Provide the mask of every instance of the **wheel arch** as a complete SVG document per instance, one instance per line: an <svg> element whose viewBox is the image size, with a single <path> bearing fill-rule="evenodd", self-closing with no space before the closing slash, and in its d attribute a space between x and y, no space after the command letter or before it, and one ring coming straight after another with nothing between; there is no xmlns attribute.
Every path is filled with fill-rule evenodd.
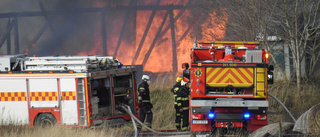
<svg viewBox="0 0 320 137"><path fill-rule="evenodd" d="M48 122L52 125L53 126L58 123L57 118L54 116L55 115L49 112L45 112L41 113L38 113L35 117L33 122L33 126L40 126L41 123L41 128L43 123L44 125L44 122L47 122L46 124L48 124Z"/></svg>

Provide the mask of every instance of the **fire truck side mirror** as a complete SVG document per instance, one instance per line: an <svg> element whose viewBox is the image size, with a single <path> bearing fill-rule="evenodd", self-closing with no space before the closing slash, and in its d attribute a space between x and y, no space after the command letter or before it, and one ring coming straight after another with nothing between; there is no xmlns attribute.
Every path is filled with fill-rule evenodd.
<svg viewBox="0 0 320 137"><path fill-rule="evenodd" d="M273 84L274 81L273 76L273 72L272 71L274 70L274 66L273 65L269 65L267 74L268 76L267 80L268 84Z"/></svg>
<svg viewBox="0 0 320 137"><path fill-rule="evenodd" d="M189 64L187 63L183 63L182 65L182 69L188 69L189 68Z"/></svg>
<svg viewBox="0 0 320 137"><path fill-rule="evenodd" d="M190 79L190 73L189 64L187 63L183 63L182 65L182 69L184 69L183 72L183 77L185 77L189 79Z"/></svg>
<svg viewBox="0 0 320 137"><path fill-rule="evenodd" d="M269 71L273 71L274 70L274 66L273 65L269 65L268 69Z"/></svg>
<svg viewBox="0 0 320 137"><path fill-rule="evenodd" d="M183 77L185 77L189 79L190 79L190 69L186 69L184 70L183 71Z"/></svg>
<svg viewBox="0 0 320 137"><path fill-rule="evenodd" d="M268 77L267 80L268 84L273 84L274 79L273 78L273 72L269 71L268 70L268 75L267 73Z"/></svg>

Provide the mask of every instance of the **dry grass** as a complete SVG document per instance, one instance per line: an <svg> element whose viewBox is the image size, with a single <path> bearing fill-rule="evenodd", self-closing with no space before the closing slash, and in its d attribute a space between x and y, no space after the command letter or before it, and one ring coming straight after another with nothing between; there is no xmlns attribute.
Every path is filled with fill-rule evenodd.
<svg viewBox="0 0 320 137"><path fill-rule="evenodd" d="M175 83L175 81L176 77L171 74L173 73L164 73L160 75L155 78L153 78L151 79L150 88L151 92L155 90L159 90L163 91L166 90L170 90Z"/></svg>
<svg viewBox="0 0 320 137"><path fill-rule="evenodd" d="M56 127L40 129L41 128L20 128L11 127L7 128L0 128L0 135L3 137L92 137L90 136L99 137L115 137L124 136L122 135L121 134L120 129L112 128L90 129L92 128L64 128Z"/></svg>
<svg viewBox="0 0 320 137"><path fill-rule="evenodd" d="M282 101L285 105L291 112L297 120L300 116L302 114L307 110L313 106L319 103L320 94L320 85L309 82L302 84L302 89L300 92L296 90L297 88L296 84L294 82L282 81L275 81L275 83L274 84L270 86L269 91L271 93ZM269 122L273 123L274 122L292 122L291 118L289 116L285 110L274 100L270 97L269 100L270 104L269 111Z"/></svg>
<svg viewBox="0 0 320 137"><path fill-rule="evenodd" d="M152 128L155 129L163 130L170 129L175 129L175 117L174 102L173 93L170 91L172 87L175 83L175 77L171 75L173 73L166 73L168 74L163 74L157 77L158 78L153 78L150 84L150 94L151 102L153 105L153 110L152 108L153 114L153 119ZM126 130L130 130L133 131L133 124L129 124L124 127Z"/></svg>
<svg viewBox="0 0 320 137"><path fill-rule="evenodd" d="M153 110L152 108L153 114L153 122L152 127L156 129L175 129L175 117L174 100L173 93L170 91L172 87L175 83L175 77L169 74L166 74L166 75L158 77L156 81L154 83L150 84L151 96L151 101L154 106Z"/></svg>

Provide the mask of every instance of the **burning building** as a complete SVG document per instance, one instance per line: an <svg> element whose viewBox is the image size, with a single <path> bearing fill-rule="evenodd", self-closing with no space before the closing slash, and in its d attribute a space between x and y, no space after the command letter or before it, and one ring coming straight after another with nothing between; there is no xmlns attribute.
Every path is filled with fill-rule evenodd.
<svg viewBox="0 0 320 137"><path fill-rule="evenodd" d="M1 1L0 5L12 5L12 8L0 8L0 30L1 43L0 54L27 54L31 55L35 54L40 55L105 55L114 56L120 60L123 64L130 65L144 65L144 71L157 72L181 72L180 64L188 60L190 51L195 37L202 40L206 40L223 39L225 34L225 22L217 21L214 10L210 16L205 16L202 12L202 8L197 0L178 0L174 1L168 0L94 0L90 1L80 0L72 0L64 1L60 0L48 1L37 1L29 0L32 2L21 4L19 6L15 5L13 1Z"/></svg>

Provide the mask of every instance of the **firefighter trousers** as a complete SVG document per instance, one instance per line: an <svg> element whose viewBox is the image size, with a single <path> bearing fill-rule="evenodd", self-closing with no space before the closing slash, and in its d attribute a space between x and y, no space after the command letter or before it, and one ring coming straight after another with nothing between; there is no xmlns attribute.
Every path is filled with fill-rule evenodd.
<svg viewBox="0 0 320 137"><path fill-rule="evenodd" d="M153 116L153 112L152 114L151 108L147 107L141 107L139 111L139 119L142 123L143 122L146 120L145 125L149 127L150 129L151 127ZM141 130L142 125L138 124L137 126L138 130Z"/></svg>
<svg viewBox="0 0 320 137"><path fill-rule="evenodd" d="M177 131L180 131L181 129L181 113L177 107L176 110L176 114L175 125L177 129Z"/></svg>
<svg viewBox="0 0 320 137"><path fill-rule="evenodd" d="M182 125L181 130L184 131L188 130L189 120L188 122L189 114L189 110L182 110L184 111L180 113L181 115L181 119L182 123L181 121Z"/></svg>

